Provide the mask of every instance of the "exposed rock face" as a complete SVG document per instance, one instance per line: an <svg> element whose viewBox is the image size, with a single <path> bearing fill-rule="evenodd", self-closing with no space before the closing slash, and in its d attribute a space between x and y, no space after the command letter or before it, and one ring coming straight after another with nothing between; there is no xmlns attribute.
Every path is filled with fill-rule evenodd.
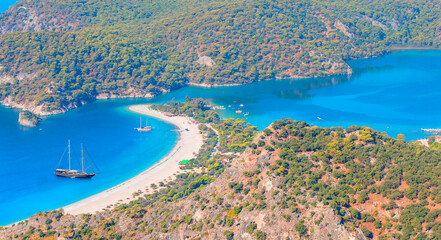
<svg viewBox="0 0 441 240"><path fill-rule="evenodd" d="M13 84L15 81L19 84L23 84L33 80L37 77L37 74L33 74L19 73L18 74L14 76L6 73L2 70L4 70L4 66L0 65L0 84L4 84L8 83Z"/></svg>
<svg viewBox="0 0 441 240"><path fill-rule="evenodd" d="M391 25L393 30L396 31L398 31L400 27L400 25L398 21L396 19L392 19L390 22L390 26Z"/></svg>
<svg viewBox="0 0 441 240"><path fill-rule="evenodd" d="M209 67L213 67L211 66L215 65L215 61L210 58L211 57L206 56L202 56L197 60L197 64L198 63L202 65L205 65Z"/></svg>
<svg viewBox="0 0 441 240"><path fill-rule="evenodd" d="M347 74L348 76L352 75L353 71L351 67L349 65L347 69Z"/></svg>
<svg viewBox="0 0 441 240"><path fill-rule="evenodd" d="M365 15L363 15L363 19L365 19L367 21L372 23L372 25L377 26L383 29L383 30L387 30L388 28L388 27L380 22L373 19Z"/></svg>
<svg viewBox="0 0 441 240"><path fill-rule="evenodd" d="M38 117L37 117L33 114L29 112L20 112L19 116L19 120L18 121L21 126L30 127L36 127L38 122Z"/></svg>
<svg viewBox="0 0 441 240"><path fill-rule="evenodd" d="M28 102L20 103L16 102L9 96L4 99L4 100L0 101L0 104L6 107L9 107L31 112L40 116L46 116L58 114L66 112L69 110L79 107L74 104L71 104L66 107L62 109L51 110L47 110L47 106L43 105L37 105L33 102Z"/></svg>
<svg viewBox="0 0 441 240"><path fill-rule="evenodd" d="M34 101L22 101L18 102L14 100L11 96L7 96L7 97L0 101L0 104L7 107L18 109L31 112L39 116L46 116L60 114L79 107L90 102L81 101L80 104L75 103L71 103L68 105L58 109L51 109L45 104L41 104L37 105ZM121 93L101 93L95 97L98 100L107 99L130 98L151 98L155 97L155 94L134 89L131 88L126 91ZM0 75L0 83L7 83L16 80L8 75ZM158 90L163 93L169 92L169 90L163 89ZM47 87L46 92L52 91L53 90Z"/></svg>
<svg viewBox="0 0 441 240"><path fill-rule="evenodd" d="M341 22L341 21L337 19L334 24L334 26L338 29L345 35L350 38L353 38L354 36L354 34L353 34L348 31L348 27Z"/></svg>
<svg viewBox="0 0 441 240"><path fill-rule="evenodd" d="M108 99L128 98L153 98L155 95L151 93L147 92L145 92L131 88L125 92L121 94L113 93L112 92L108 93L101 93L97 96L96 97L97 100Z"/></svg>
<svg viewBox="0 0 441 240"><path fill-rule="evenodd" d="M234 239L256 239L257 233L265 235L265 239L299 239L303 238L312 239L340 239L345 240L366 239L359 229L348 229L330 206L322 204L313 196L295 196L290 193L284 194L279 187L283 182L283 178L268 174L269 168L267 163L273 163L279 159L278 149L273 152L264 150L261 154L255 154L252 149L247 149L241 156L237 157L227 169L213 182L202 189L182 199L171 202L159 202L135 211L143 211L141 217L134 217L132 210L127 211L115 210L100 212L90 217L64 215L58 223L54 221L51 225L52 230L60 237L72 236L72 231L65 227L73 224L77 230L83 225L93 230L96 238L101 234L105 234L109 230L125 239L216 239L225 239L225 233L234 233ZM52 219L55 213L41 213L23 223L0 232L0 238L26 232L31 228L38 228L44 226L47 218ZM243 190L247 190L246 195L231 188L231 183L238 184L243 184ZM289 197L288 204L293 204L293 207L280 207ZM303 232L296 230L298 225L305 226ZM254 177L246 176L245 172L254 172ZM254 139L256 144L262 134ZM100 229L107 224L107 230ZM270 142L269 137L265 141Z"/></svg>
<svg viewBox="0 0 441 240"><path fill-rule="evenodd" d="M188 85L193 86L208 88L217 87L235 86L238 86L242 84L213 84L201 83L197 83L189 82Z"/></svg>
<svg viewBox="0 0 441 240"><path fill-rule="evenodd" d="M0 34L24 31L41 31L70 30L74 29L79 25L81 25L78 19L73 19L69 17L69 13L63 12L65 13L56 12L56 9L48 8L44 10L42 9L42 5L36 6L35 8L31 7L24 1L11 6L8 11L3 13L2 23L0 26Z"/></svg>

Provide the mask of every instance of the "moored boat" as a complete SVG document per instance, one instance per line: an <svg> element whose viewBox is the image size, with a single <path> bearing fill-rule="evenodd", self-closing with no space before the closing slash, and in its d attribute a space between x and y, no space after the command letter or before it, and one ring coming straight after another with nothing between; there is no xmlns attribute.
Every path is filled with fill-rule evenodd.
<svg viewBox="0 0 441 240"><path fill-rule="evenodd" d="M144 132L151 131L152 129L152 127L150 126L148 126L147 121L146 119L146 126L144 127L142 127L142 120L140 117L140 126L139 128L135 128L136 130L140 132Z"/></svg>
<svg viewBox="0 0 441 240"><path fill-rule="evenodd" d="M87 173L84 168L84 155L83 144L81 144L81 164L82 168L81 171L71 169L71 154L70 139L68 142L68 169L60 169L60 168L55 170L55 175L59 176L60 177L79 178L91 178L97 174L95 173Z"/></svg>

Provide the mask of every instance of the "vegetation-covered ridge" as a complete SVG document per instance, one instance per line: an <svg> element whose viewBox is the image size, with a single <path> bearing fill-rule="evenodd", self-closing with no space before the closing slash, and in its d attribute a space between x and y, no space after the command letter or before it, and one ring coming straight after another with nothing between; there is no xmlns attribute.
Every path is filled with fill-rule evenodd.
<svg viewBox="0 0 441 240"><path fill-rule="evenodd" d="M282 119L274 123L258 135L244 152L229 163L221 163L210 159L200 174L190 173L179 175L176 181L168 183L154 193L142 196L136 201L93 215L71 216L56 212L40 213L23 223L0 232L1 237L41 237L55 234L73 239L137 239L144 237L151 239L366 239L441 239L441 199L440 195L441 153L437 148L433 149L399 139L390 138L384 132L378 132L366 127L322 128L289 119Z"/></svg>
<svg viewBox="0 0 441 240"><path fill-rule="evenodd" d="M376 56L386 53L391 46L413 46L440 47L439 25L441 8L438 0L394 0L390 1L380 0L369 1L355 0L297 0L293 1L281 0L272 1L252 0L178 0L174 1L154 0L145 1L83 0L22 0L0 15L0 102L46 114L59 112L80 106L97 98L116 97L149 97L184 86L190 83L214 85L219 84L246 83L267 79L309 77L351 73L351 68L345 63L346 59Z"/></svg>

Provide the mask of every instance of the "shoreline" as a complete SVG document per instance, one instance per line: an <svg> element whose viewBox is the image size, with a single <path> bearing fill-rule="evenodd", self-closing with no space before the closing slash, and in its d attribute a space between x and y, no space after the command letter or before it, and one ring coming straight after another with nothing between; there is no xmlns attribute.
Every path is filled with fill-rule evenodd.
<svg viewBox="0 0 441 240"><path fill-rule="evenodd" d="M204 88L213 88L224 87L239 86L247 84L250 84L248 83L236 83L218 84L214 84L200 83L196 83L188 82L187 86L199 87ZM252 83L251 81L250 83Z"/></svg>
<svg viewBox="0 0 441 240"><path fill-rule="evenodd" d="M390 47L390 50L393 51L410 50L441 50L441 48L431 47Z"/></svg>
<svg viewBox="0 0 441 240"><path fill-rule="evenodd" d="M184 131L179 133L179 137L177 142L171 151L152 166L132 178L106 190L61 208L67 214L76 215L86 213L94 213L105 209L109 206L114 206L118 204L127 203L139 197L132 194L139 191L143 193L151 193L151 184L157 184L162 181L169 181L173 179L175 175L183 171L179 168L178 163L182 160L194 158L203 145L203 138L199 130L198 125L188 120L188 117L177 116L173 117L169 117L158 111L149 109L147 104L133 105L129 107L130 111L156 118L167 122L182 130L187 129L190 131Z"/></svg>
<svg viewBox="0 0 441 240"><path fill-rule="evenodd" d="M112 93L101 93L96 96L94 101L86 102L79 106L68 106L64 108L50 111L42 111L43 105L29 105L29 103L18 103L6 98L0 101L0 105L7 108L16 109L20 111L29 111L40 116L48 116L62 114L90 103L101 100L118 99L151 99L172 91L170 90L160 89L163 94L155 95L151 93L139 93L123 95L115 95ZM303 76L299 75L288 77L284 77L276 76L272 79L266 79L254 82L234 83L219 84L197 83L187 82L189 83L179 88L186 87L215 88L226 87L240 86L263 81L294 79L296 80L317 78L339 76L349 76L352 74L352 70L350 73L330 74L322 76ZM431 47L393 46L388 49L386 53L362 58L353 58L343 59L343 61L365 59L381 57L389 54L395 51L418 50L432 50L436 51L441 50L441 48ZM0 84L1 82L1 75L0 77Z"/></svg>

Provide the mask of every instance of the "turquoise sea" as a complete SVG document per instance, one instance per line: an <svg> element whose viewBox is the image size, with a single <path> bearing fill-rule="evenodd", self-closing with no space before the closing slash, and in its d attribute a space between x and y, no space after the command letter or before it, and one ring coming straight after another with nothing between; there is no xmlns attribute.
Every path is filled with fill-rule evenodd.
<svg viewBox="0 0 441 240"><path fill-rule="evenodd" d="M352 76L293 80L274 80L234 87L207 88L187 87L151 100L117 100L99 101L68 113L49 117L36 128L32 129L21 127L17 123L18 111L0 107L0 226L24 219L39 211L52 210L74 202L104 190L132 177L149 167L170 151L177 140L177 132L171 132L172 126L161 121L144 117L155 129L149 133L139 133L132 128L139 126L140 115L128 111L127 106L138 103L169 101L173 99L181 102L186 96L206 98L214 104L227 107L221 113L222 117L238 117L243 118L262 129L275 120L282 118L290 118L302 120L324 127L334 126L365 125L380 131L385 131L393 137L400 133L405 134L406 140L414 140L429 136L422 132L420 128L441 128L441 51L399 51L383 57L351 61L354 72ZM89 180L57 178L53 173L67 144L67 139L71 139L75 158L79 157L80 143L84 142L88 153L99 168L100 174ZM0 12L5 11L16 0L3 0L0 4ZM241 115L234 112L241 110Z"/></svg>
<svg viewBox="0 0 441 240"><path fill-rule="evenodd" d="M5 11L8 10L9 7L15 4L18 0L2 0L0 3L0 13Z"/></svg>
<svg viewBox="0 0 441 240"><path fill-rule="evenodd" d="M173 127L163 122L148 117L149 125L156 127L153 131L146 133L138 133L132 128L138 126L140 115L129 112L127 106L138 103L169 101L173 99L181 102L186 96L206 98L214 104L227 107L221 113L222 117L238 117L243 118L262 129L275 120L282 118L290 118L302 120L324 127L333 126L365 125L380 131L385 131L394 138L399 133L404 133L407 141L427 137L420 128L441 128L441 108L439 104L441 97L441 51L399 51L383 57L350 61L355 73L351 76L294 80L274 80L233 87L208 88L186 87L151 100L113 100L99 101L68 113L50 117L41 123L38 128L30 129L18 126L18 111L0 107L0 225L8 224L25 218L39 211L55 209L99 192L115 185L135 175L152 165L171 150L177 139L176 133L170 131ZM100 169L100 174L90 180L81 180L58 178L52 174L67 143L67 139L71 139L78 158L80 141L84 141L90 155ZM242 114L237 114L235 110L242 110ZM249 113L245 118L244 113Z"/></svg>
<svg viewBox="0 0 441 240"><path fill-rule="evenodd" d="M157 100L167 100L173 98L183 100L186 95L190 96L207 98L215 104L225 106L226 110L222 112L223 117L238 117L245 118L244 114L236 114L235 110L240 110L244 113L249 113L247 120L261 129L266 127L275 120L282 118L292 118L306 121L313 124L325 127L340 126L346 127L354 124L362 126L368 126L380 131L386 131L390 136L395 137L400 133L405 134L406 140L415 140L429 136L422 132L420 128L441 128L441 108L439 104L441 97L441 51L430 51L398 51L383 57L350 61L349 63L353 68L354 72L351 77L344 76L336 77L294 80L274 80L234 87L208 88L187 87L163 96Z"/></svg>
<svg viewBox="0 0 441 240"><path fill-rule="evenodd" d="M0 226L21 220L39 211L52 210L107 189L128 179L151 166L170 151L177 140L177 133L169 130L174 129L172 125L148 117L148 123L154 127L153 131L146 133L140 133L132 128L139 126L140 115L128 111L125 106L137 101L108 101L100 103L94 103L66 114L50 117L41 123L38 128L31 129L19 126L17 122L18 112L0 107ZM74 162L73 168L80 169L80 143L84 142L89 157L97 166L100 174L89 180L59 178L54 175L54 169L58 167L61 157L67 146L67 139L71 139ZM67 159L61 162L61 167L67 167ZM143 121L147 120L144 116Z"/></svg>

